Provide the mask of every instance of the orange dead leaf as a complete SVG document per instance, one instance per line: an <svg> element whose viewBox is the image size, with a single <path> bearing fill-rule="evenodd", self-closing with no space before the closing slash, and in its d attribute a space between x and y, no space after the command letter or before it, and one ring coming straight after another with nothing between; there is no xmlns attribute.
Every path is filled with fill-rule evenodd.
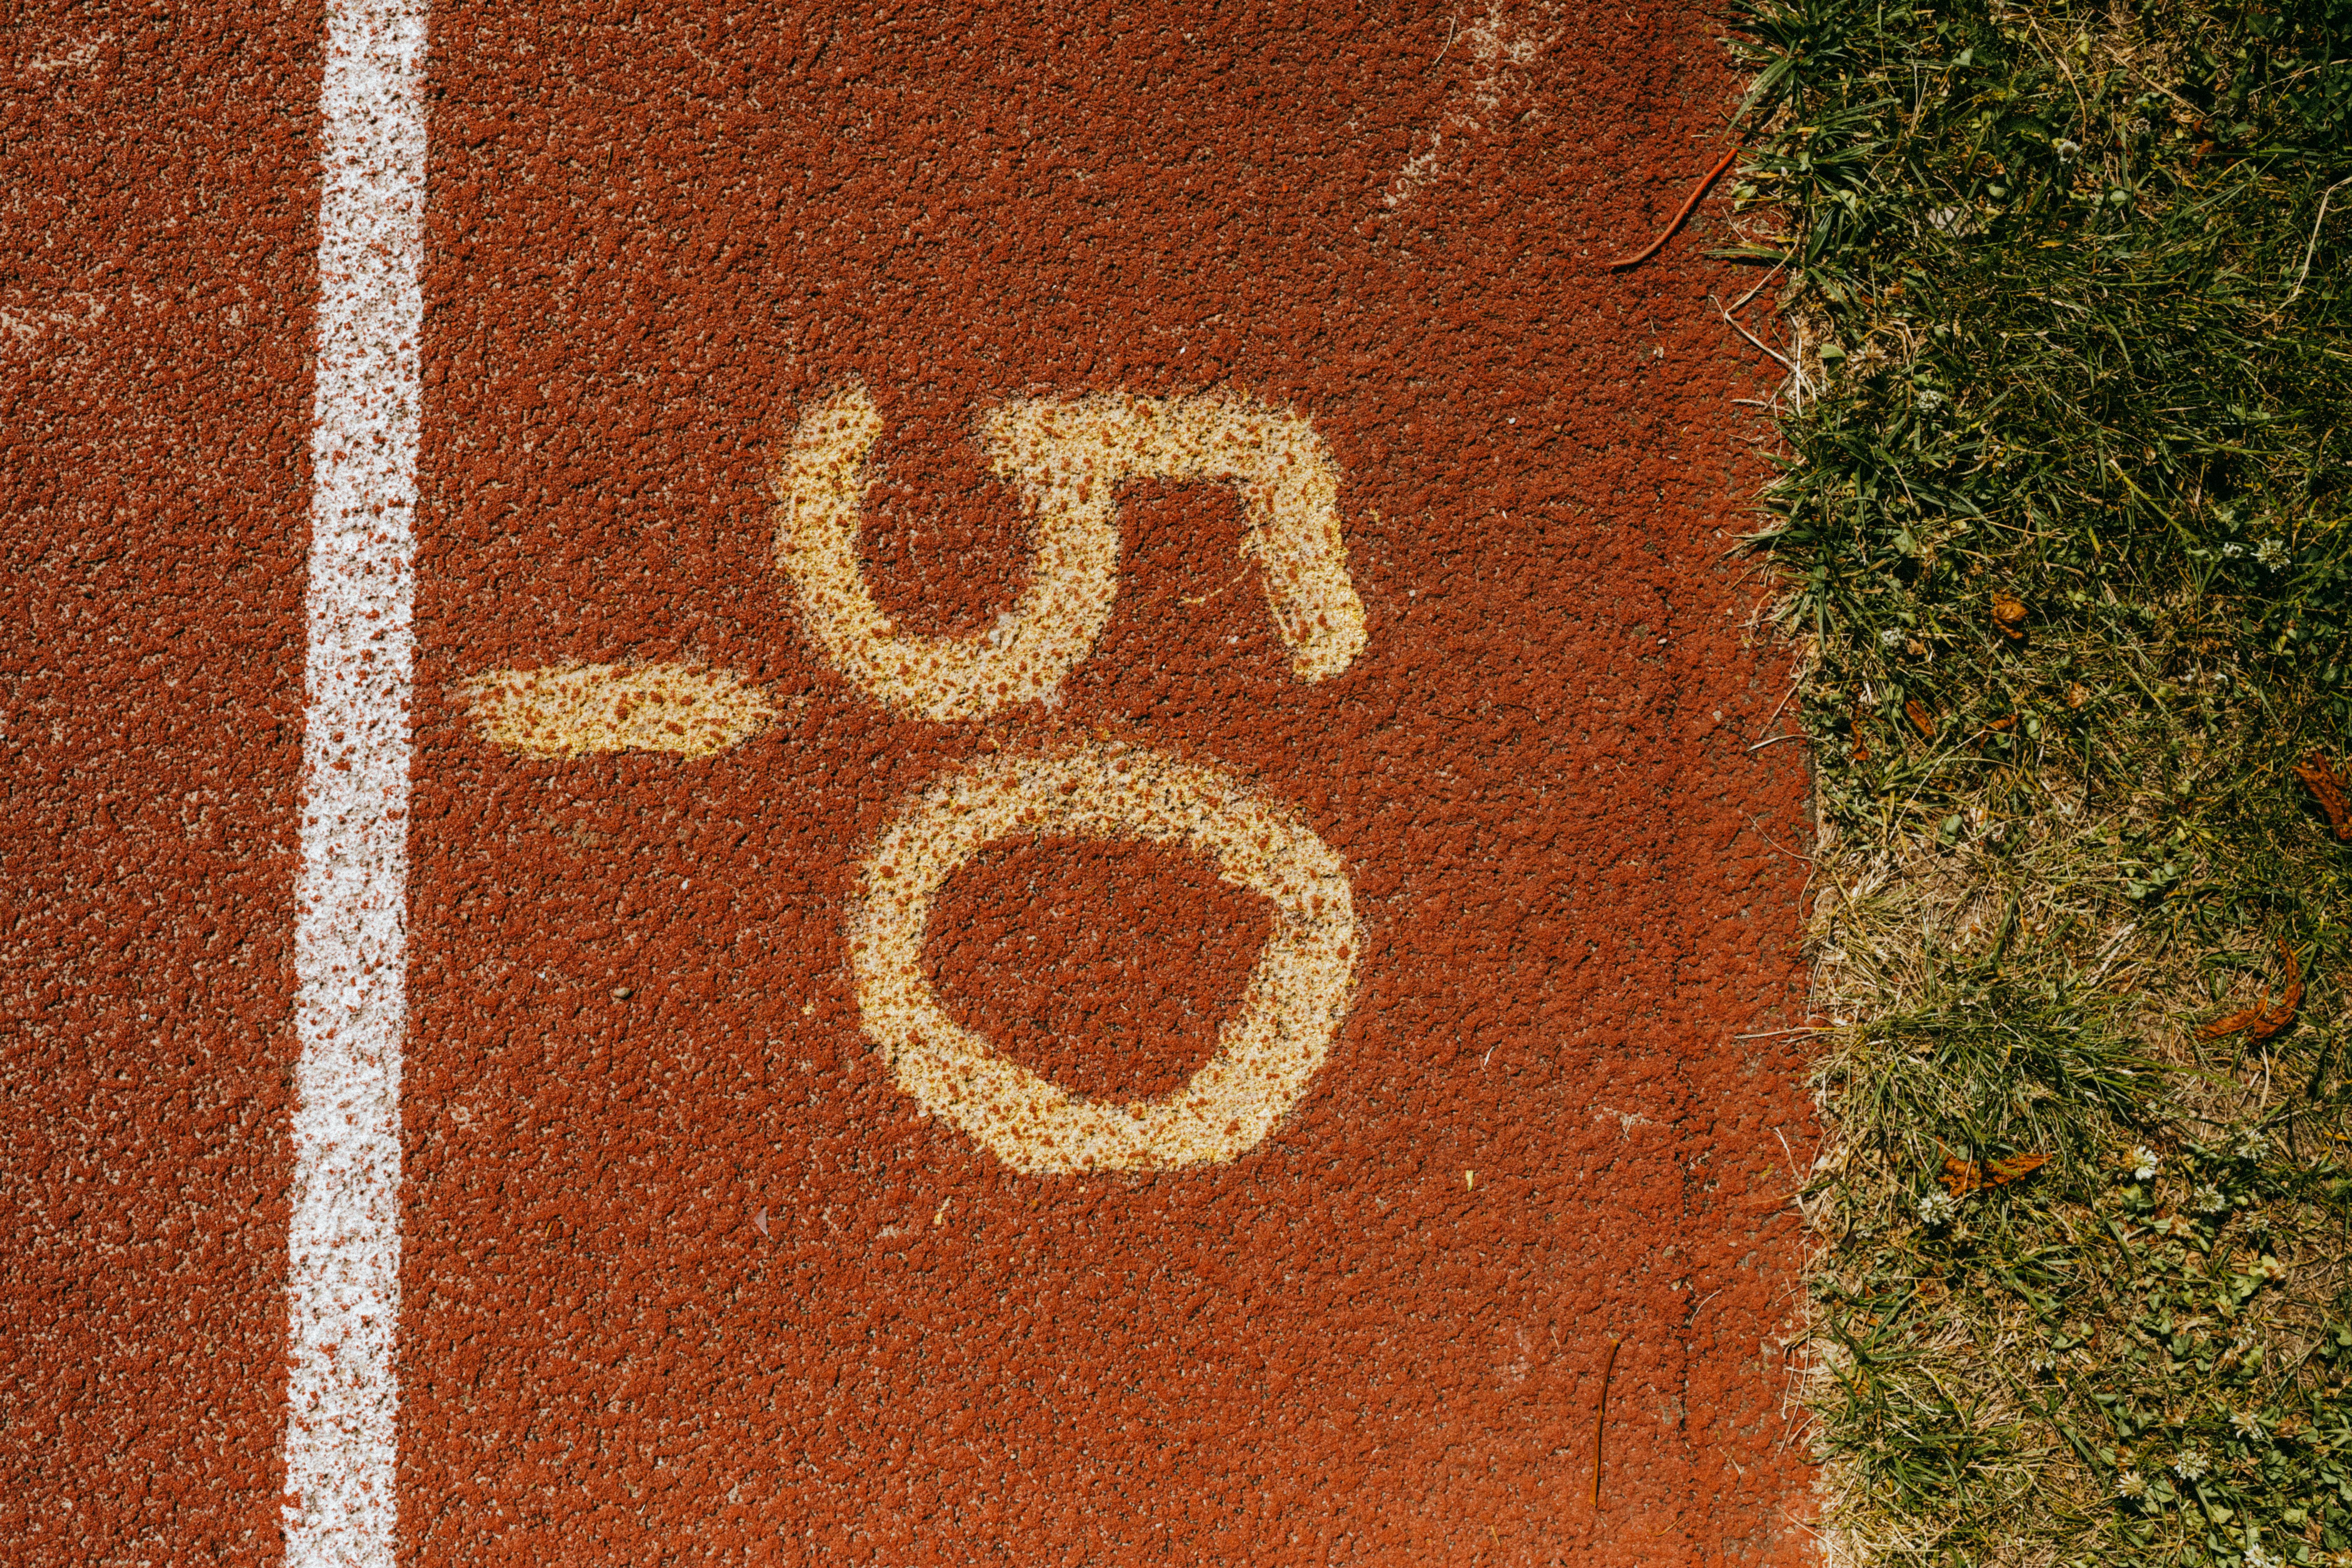
<svg viewBox="0 0 2352 1568"><path fill-rule="evenodd" d="M2022 640L2025 636L2024 624L2028 615L2027 607L2022 602L1997 591L1991 598L1991 613L1997 630L2011 640Z"/></svg>
<svg viewBox="0 0 2352 1568"><path fill-rule="evenodd" d="M1947 1155L1939 1180L1956 1199L1981 1188L2003 1185L2020 1180L2046 1163L2051 1157L2046 1152L2028 1152L1979 1164Z"/></svg>
<svg viewBox="0 0 2352 1568"><path fill-rule="evenodd" d="M2339 840L2352 841L2352 802L2348 802L2345 787L2324 753L2315 751L2307 755L2293 771L2308 787L2328 816L2330 824Z"/></svg>
<svg viewBox="0 0 2352 1568"><path fill-rule="evenodd" d="M2247 1028L2261 1017L2263 1008L2259 1005L2223 1016L2200 1026L2196 1032L2195 1037L2200 1040L2210 1040L2235 1033Z"/></svg>
<svg viewBox="0 0 2352 1568"><path fill-rule="evenodd" d="M2282 939L2279 946L2286 974L2285 984L2280 1001L2267 1009L2248 1029L2249 1038L2255 1041L2266 1040L2281 1032L2293 1021L2304 994L2304 984L2298 960L2294 950Z"/></svg>
<svg viewBox="0 0 2352 1568"><path fill-rule="evenodd" d="M1904 709L1906 715L1924 737L1932 740L1937 732L1934 714L1916 698L1906 700Z"/></svg>
<svg viewBox="0 0 2352 1568"><path fill-rule="evenodd" d="M2242 1031L2254 1042L2266 1041L2280 1033L2293 1021L2304 994L2304 984L2298 960L2293 949L2282 938L2278 944L2285 972L2285 984L2279 1001L2272 1004L2266 990L2263 999L2253 1005L2209 1023L2196 1032L2197 1039L2208 1040Z"/></svg>

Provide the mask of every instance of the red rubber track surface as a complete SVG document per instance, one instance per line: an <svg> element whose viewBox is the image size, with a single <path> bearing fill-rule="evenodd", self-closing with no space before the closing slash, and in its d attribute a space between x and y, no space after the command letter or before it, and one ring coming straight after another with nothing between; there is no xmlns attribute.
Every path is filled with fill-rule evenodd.
<svg viewBox="0 0 2352 1568"><path fill-rule="evenodd" d="M278 1555L291 1031L290 901L301 729L309 366L318 201L316 8L19 7L0 37L0 1543L11 1563L252 1563Z"/></svg>
<svg viewBox="0 0 2352 1568"><path fill-rule="evenodd" d="M1749 628L1760 587L1728 552L1759 471L1732 404L1758 377L1708 309L1715 203L1655 262L1613 278L1717 154L1731 81L1707 10L998 6L437 5L432 33L401 1378L402 1561L422 1564L1800 1563L1809 1481L1780 1415L1796 1237L1782 1144L1808 1149L1800 1063L1780 1027L1798 995L1801 748L1749 750L1787 690L1788 658ZM270 1562L278 1552L291 854L299 773L319 14L198 7L173 15L58 8L10 40L0 395L3 973L0 976L0 1531L24 1563ZM1346 860L1363 946L1351 1014L1297 1111L1234 1164L1150 1175L1025 1176L913 1106L860 1034L841 922L861 849L911 792L992 747L1121 739L1226 769L1296 808ZM895 719L824 663L772 563L768 466L807 402L856 378L886 421L866 543L875 590L908 633L984 626L1024 580L1017 502L985 469L973 415L1010 395L1238 387L1308 416L1331 447L1370 645L1343 676L1302 685L1273 634L1229 487L1132 487L1118 608L1059 705L972 725ZM1051 841L998 850L950 883L926 954L939 993L1007 1053L1090 1094L1160 1093L1207 1056L1266 927L1257 903L1171 851ZM530 760L485 744L457 684L488 668L628 658L708 660L766 684L780 721L720 756ZM1613 1336L1606 1476L1591 1507L1592 1410Z"/></svg>

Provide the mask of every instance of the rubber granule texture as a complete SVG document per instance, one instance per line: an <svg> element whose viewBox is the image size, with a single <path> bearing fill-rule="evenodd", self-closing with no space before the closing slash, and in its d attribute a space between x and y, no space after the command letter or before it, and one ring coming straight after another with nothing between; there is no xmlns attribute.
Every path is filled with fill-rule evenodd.
<svg viewBox="0 0 2352 1568"><path fill-rule="evenodd" d="M320 17L314 6L41 7L13 14L0 41L0 1543L10 1563L255 1563L276 1558L286 1335L287 1114L292 1067L291 878L302 706L304 559Z"/></svg>
<svg viewBox="0 0 2352 1568"><path fill-rule="evenodd" d="M401 1561L415 1563L1787 1563L1808 1557L1780 1350L1797 1254L1787 1148L1811 1146L1790 1024L1804 845L1801 747L1767 745L1789 661L1750 630L1760 588L1733 552L1759 469L1734 404L1759 377L1708 306L1715 204L1655 262L1613 276L1714 161L1735 92L1705 7L719 7L436 5L432 21L400 1375ZM0 1531L24 1563L270 1562L278 1552L291 866L299 742L320 16L195 10L33 21L11 39L0 523L7 529L0 1150ZM860 1012L855 923L884 884L866 858L941 782L1077 754L1219 778L1336 856L1351 898L1343 1007L1303 1093L1237 1158L1160 1168L1027 1169L910 1095ZM1034 498L993 465L989 436L1017 405L1095 395L1208 398L1297 417L1328 453L1362 642L1342 668L1304 679L1269 597L1241 486L1175 476L1118 484L1116 598L1055 695L923 719L828 654L779 558L778 489L804 414L870 401L860 565L895 637L984 638L1031 583ZM1160 1100L1209 1062L1284 923L1337 918L1241 888L1193 841L1055 833L980 848L930 904L919 981L957 1027L1090 1104ZM1592 1412L1614 1338L1602 1491L1591 1507ZM583 705L598 679L682 718Z"/></svg>

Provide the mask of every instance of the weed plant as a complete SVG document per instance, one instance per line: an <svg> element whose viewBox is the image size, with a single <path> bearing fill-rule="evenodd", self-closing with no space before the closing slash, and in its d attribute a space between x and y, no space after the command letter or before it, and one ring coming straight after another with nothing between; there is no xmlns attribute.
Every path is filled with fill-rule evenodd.
<svg viewBox="0 0 2352 1568"><path fill-rule="evenodd" d="M1913 11L1854 0L1734 0L1735 45L1756 72L1738 198L1748 227L1772 230L1738 253L1776 271L1790 367L1766 544L1786 574L1782 613L1811 651L1801 702L1817 760L1817 1080L1830 1141L1803 1197L1821 1245L1810 1275L1811 1428L1826 1463L1824 1526L1833 1559L1931 1564L2352 1563L2352 1106L2344 982L2352 955L2352 856L2291 769L2315 750L2346 764L2352 704L2352 0L2144 6L1955 1ZM2294 1023L2265 1041L2199 1028L2285 987L2288 952L2308 981ZM2022 1154L2048 1156L2030 1175L1971 1190L1952 1170Z"/></svg>

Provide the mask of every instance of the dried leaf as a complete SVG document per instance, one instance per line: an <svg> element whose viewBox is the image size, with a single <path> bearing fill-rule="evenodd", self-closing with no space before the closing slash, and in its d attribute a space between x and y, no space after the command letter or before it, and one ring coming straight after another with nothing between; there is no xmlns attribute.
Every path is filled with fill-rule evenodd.
<svg viewBox="0 0 2352 1568"><path fill-rule="evenodd" d="M2280 1033L2293 1021L2304 994L2304 984L2299 962L2293 949L2282 939L2278 943L2286 975L2285 986L2279 1001L2272 1004L2266 990L2263 1000L2255 1005L2202 1026L2196 1032L2197 1039L2208 1040L2243 1031L2252 1042L2266 1041Z"/></svg>
<svg viewBox="0 0 2352 1568"><path fill-rule="evenodd" d="M2298 960L2292 948L2283 940L2278 943L2286 972L2285 986L2280 1001L2268 1008L2248 1029L2249 1039L2258 1042L2267 1040L2281 1032L2294 1020L2304 994L2304 985Z"/></svg>
<svg viewBox="0 0 2352 1568"><path fill-rule="evenodd" d="M2348 802L2345 787L2324 753L2315 751L2295 766L2294 773L2310 790L2328 816L2330 824L2339 840L2352 841L2352 802Z"/></svg>
<svg viewBox="0 0 2352 1568"><path fill-rule="evenodd" d="M2194 1034L2198 1040L2210 1040L2244 1030L2259 1020L2263 1014L2262 1005L2258 1005L2223 1016L2200 1026Z"/></svg>
<svg viewBox="0 0 2352 1568"><path fill-rule="evenodd" d="M2027 607L2022 602L1997 591L1991 598L1991 614L1997 629L2005 637L2012 640L2022 640L2025 636L2024 625L2028 615Z"/></svg>
<svg viewBox="0 0 2352 1568"><path fill-rule="evenodd" d="M1932 712L1916 698L1906 700L1904 710L1906 714L1923 737L1932 740L1936 733L1936 723Z"/></svg>
<svg viewBox="0 0 2352 1568"><path fill-rule="evenodd" d="M1961 1197L1981 1188L2003 1185L2020 1180L2046 1163L2051 1156L2045 1152L2027 1152L1979 1164L1947 1155L1942 1174L1938 1178L1954 1197Z"/></svg>
<svg viewBox="0 0 2352 1568"><path fill-rule="evenodd" d="M2019 1180L2047 1163L2051 1156L2045 1152L2027 1152L1991 1162L1985 1168L1985 1185L2001 1185Z"/></svg>
<svg viewBox="0 0 2352 1568"><path fill-rule="evenodd" d="M2089 694L2086 689L2079 682L2070 682L2065 700L2069 709L2080 710L2088 700Z"/></svg>

